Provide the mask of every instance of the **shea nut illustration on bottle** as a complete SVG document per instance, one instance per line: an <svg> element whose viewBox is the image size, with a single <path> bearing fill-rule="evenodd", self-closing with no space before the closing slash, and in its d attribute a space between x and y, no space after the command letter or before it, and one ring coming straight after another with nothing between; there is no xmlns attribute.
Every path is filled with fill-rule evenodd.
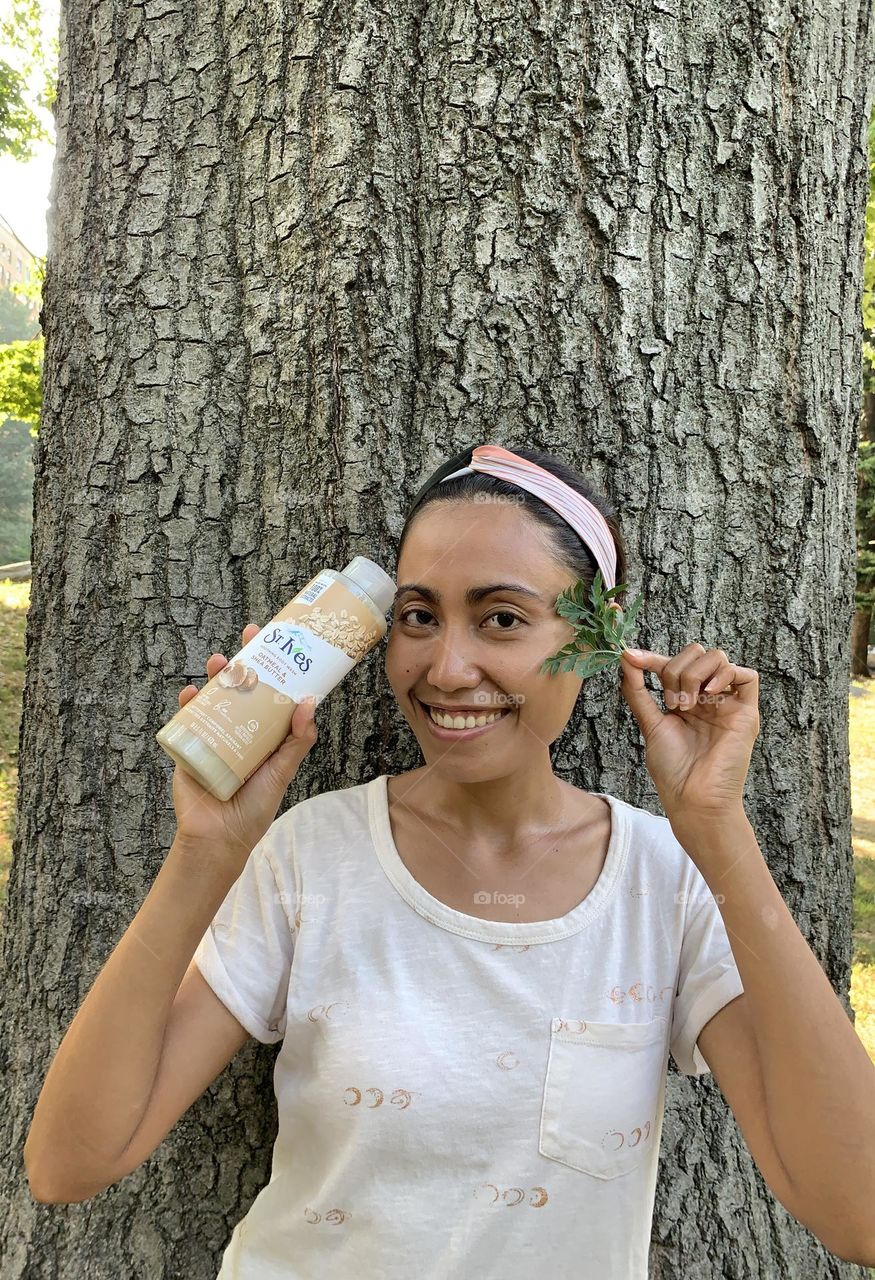
<svg viewBox="0 0 875 1280"><path fill-rule="evenodd" d="M288 736L295 707L307 695L315 696L318 705L362 658L384 638L388 629L385 616L394 600L396 583L378 564L363 556L355 556L343 570L323 569L156 734L156 740L169 757L220 801L228 800Z"/></svg>

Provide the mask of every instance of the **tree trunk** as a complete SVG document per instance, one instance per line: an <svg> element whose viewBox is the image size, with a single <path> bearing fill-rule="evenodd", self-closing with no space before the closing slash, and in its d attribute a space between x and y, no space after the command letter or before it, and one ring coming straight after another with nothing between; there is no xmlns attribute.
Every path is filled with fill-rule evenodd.
<svg viewBox="0 0 875 1280"><path fill-rule="evenodd" d="M852 868L847 712L854 563L855 450L860 397L860 288L872 55L869 5L656 7L630 3L395 5L391 13L354 1L302 11L232 5L123 10L64 5L46 293L44 411L35 464L32 601L28 623L17 829L8 895L2 1060L11 1080L3 1113L3 1278L210 1280L232 1229L268 1178L275 1119L271 1050L250 1042L141 1169L89 1202L61 1209L32 1202L20 1153L48 1063L89 987L144 898L173 838L169 763L153 739L212 650L236 651L246 621L267 621L315 570L365 552L390 568L407 501L434 465L467 442L546 446L587 468L617 502L631 550L630 584L646 596L637 643L670 653L697 639L760 671L762 724L746 804L778 885L846 1008L850 969ZM679 1077L672 1062L650 1267L658 1279L861 1275L829 1254L766 1190L714 1080ZM338 688L288 801L419 764L418 751L390 694L379 651ZM562 776L659 812L634 721L608 678L588 682L555 758Z"/></svg>

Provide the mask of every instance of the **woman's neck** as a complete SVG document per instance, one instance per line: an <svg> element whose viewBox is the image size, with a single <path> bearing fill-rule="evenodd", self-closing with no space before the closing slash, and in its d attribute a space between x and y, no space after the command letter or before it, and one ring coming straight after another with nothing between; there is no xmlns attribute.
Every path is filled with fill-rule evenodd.
<svg viewBox="0 0 875 1280"><path fill-rule="evenodd" d="M588 796L556 776L548 762L546 768L540 770L530 764L512 775L472 782L447 776L436 767L426 765L399 776L392 783L397 802L412 808L426 819L438 834L442 830L465 838L469 851L479 850L486 855L498 857L519 855L542 835L551 834L581 822L581 800Z"/></svg>

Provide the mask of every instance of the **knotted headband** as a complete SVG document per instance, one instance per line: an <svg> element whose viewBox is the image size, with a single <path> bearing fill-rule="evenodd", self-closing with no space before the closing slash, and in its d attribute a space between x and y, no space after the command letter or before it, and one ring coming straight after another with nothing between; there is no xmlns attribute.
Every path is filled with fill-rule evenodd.
<svg viewBox="0 0 875 1280"><path fill-rule="evenodd" d="M610 530L601 512L587 499L556 476L534 463L499 446L486 444L473 448L470 464L442 478L441 483L467 473L481 472L511 483L532 493L557 512L577 533L592 553L600 569L605 590L609 590L616 585L616 547Z"/></svg>

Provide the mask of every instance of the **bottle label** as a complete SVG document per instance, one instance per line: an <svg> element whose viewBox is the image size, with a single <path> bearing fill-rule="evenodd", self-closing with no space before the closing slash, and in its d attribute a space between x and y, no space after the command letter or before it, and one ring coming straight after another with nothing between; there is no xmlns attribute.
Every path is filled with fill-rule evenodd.
<svg viewBox="0 0 875 1280"><path fill-rule="evenodd" d="M314 695L319 703L386 634L386 625L342 582L323 572L310 580L292 601L246 645L172 718L208 745L241 780L245 782L289 734L294 709L304 696Z"/></svg>

